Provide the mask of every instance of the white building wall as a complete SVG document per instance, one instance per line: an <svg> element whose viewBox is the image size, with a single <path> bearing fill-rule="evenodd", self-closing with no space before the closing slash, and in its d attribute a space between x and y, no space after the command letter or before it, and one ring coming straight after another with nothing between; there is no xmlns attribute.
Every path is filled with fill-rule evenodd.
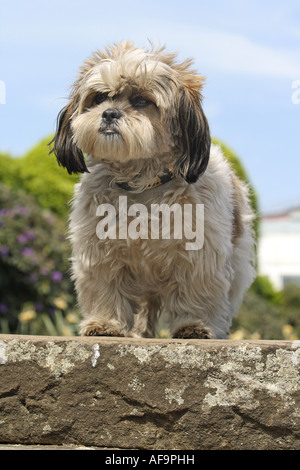
<svg viewBox="0 0 300 470"><path fill-rule="evenodd" d="M267 275L273 283L276 288L281 289L288 280L295 282L300 283L300 221L299 212L286 214L283 218L263 218L261 225L261 234L258 247L258 269L260 274Z"/></svg>

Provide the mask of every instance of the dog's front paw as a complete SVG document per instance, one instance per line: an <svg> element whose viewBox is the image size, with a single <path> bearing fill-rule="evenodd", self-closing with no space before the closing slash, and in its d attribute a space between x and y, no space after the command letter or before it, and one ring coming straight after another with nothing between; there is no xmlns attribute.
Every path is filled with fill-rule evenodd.
<svg viewBox="0 0 300 470"><path fill-rule="evenodd" d="M211 339L212 335L210 331L202 326L197 324L195 325L186 325L181 327L177 329L173 335L173 338L188 339Z"/></svg>
<svg viewBox="0 0 300 470"><path fill-rule="evenodd" d="M91 322L83 322L82 326L81 327L81 335L84 336L116 336L121 337L119 336L124 336L120 331L117 324L111 323L107 323L103 324L93 321L89 321Z"/></svg>

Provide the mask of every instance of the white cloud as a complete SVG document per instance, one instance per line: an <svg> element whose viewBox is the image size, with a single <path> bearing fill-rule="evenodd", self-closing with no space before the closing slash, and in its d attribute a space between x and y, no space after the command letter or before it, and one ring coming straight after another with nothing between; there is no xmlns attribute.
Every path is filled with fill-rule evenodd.
<svg viewBox="0 0 300 470"><path fill-rule="evenodd" d="M52 55L57 51L57 57L64 57L74 54L74 60L78 59L76 52L80 54L121 38L136 40L139 45L147 45L147 38L153 39L155 44L159 40L169 48L178 48L181 57L193 56L198 68L205 74L208 67L222 72L274 78L287 78L294 80L300 77L300 48L294 39L299 34L291 19L296 12L295 1L274 7L270 18L267 8L255 4L250 8L247 1L237 9L234 1L227 9L221 9L219 15L223 15L223 27L218 21L212 22L212 6L199 7L194 12L202 15L197 22L193 16L188 23L186 15L180 17L174 13L168 17L163 14L158 20L149 9L147 17L141 9L136 9L135 2L129 2L128 10L117 0L115 6L117 14L113 21L114 29L111 21L102 21L100 2L88 0L85 4L90 6L81 10L82 0L72 1L72 9L69 8L70 2L59 2L60 7L55 8L52 0L51 7L43 3L31 0L25 4L18 2L19 7L15 16L16 0L12 0L6 8L1 32L4 52L9 46L26 47L30 54L37 53L42 60L41 49L46 59L50 48ZM233 17L235 10L237 14L237 21L244 26L243 33L238 32ZM277 40L270 46L268 40L274 38L270 33L270 29L277 31ZM259 24L257 40L252 39L256 33L255 13ZM281 38L285 47L277 48L276 44L280 43ZM209 24L205 23L205 15L210 16ZM282 17L282 28L277 27ZM178 2L175 2L175 12L178 10ZM11 28L11 21L14 21L15 28ZM94 8L94 15L89 14ZM219 19L217 10L214 14ZM28 21L24 21L24 14ZM207 25L202 28L201 23ZM56 15L59 8L60 14Z"/></svg>
<svg viewBox="0 0 300 470"><path fill-rule="evenodd" d="M199 31L185 31L182 35L185 50L190 49L190 54L193 54L196 59L197 65L201 63L201 70L207 66L229 73L246 74L252 76L260 76L274 78L284 78L295 79L300 76L300 48L296 51L289 49L278 49L251 41L249 38L243 36L230 33L203 29Z"/></svg>

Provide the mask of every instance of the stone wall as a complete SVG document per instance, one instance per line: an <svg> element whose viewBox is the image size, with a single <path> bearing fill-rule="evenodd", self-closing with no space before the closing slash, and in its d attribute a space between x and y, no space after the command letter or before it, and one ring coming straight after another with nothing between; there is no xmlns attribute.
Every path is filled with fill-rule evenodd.
<svg viewBox="0 0 300 470"><path fill-rule="evenodd" d="M101 448L178 450L193 449L300 449L300 341L258 341L186 340L110 338L47 337L0 335L0 443L93 446Z"/></svg>

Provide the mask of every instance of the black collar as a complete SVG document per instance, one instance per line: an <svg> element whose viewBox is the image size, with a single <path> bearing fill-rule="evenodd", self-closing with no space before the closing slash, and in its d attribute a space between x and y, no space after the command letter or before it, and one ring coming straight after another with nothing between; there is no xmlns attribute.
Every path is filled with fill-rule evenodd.
<svg viewBox="0 0 300 470"><path fill-rule="evenodd" d="M147 190L152 189L166 183L176 177L175 176L174 169L170 167L171 168L165 168L162 174L156 176L151 180L146 183L144 188L143 189L143 190ZM133 184L135 183L121 182L114 183L122 189L129 191L133 191L137 189L137 188L138 187Z"/></svg>

